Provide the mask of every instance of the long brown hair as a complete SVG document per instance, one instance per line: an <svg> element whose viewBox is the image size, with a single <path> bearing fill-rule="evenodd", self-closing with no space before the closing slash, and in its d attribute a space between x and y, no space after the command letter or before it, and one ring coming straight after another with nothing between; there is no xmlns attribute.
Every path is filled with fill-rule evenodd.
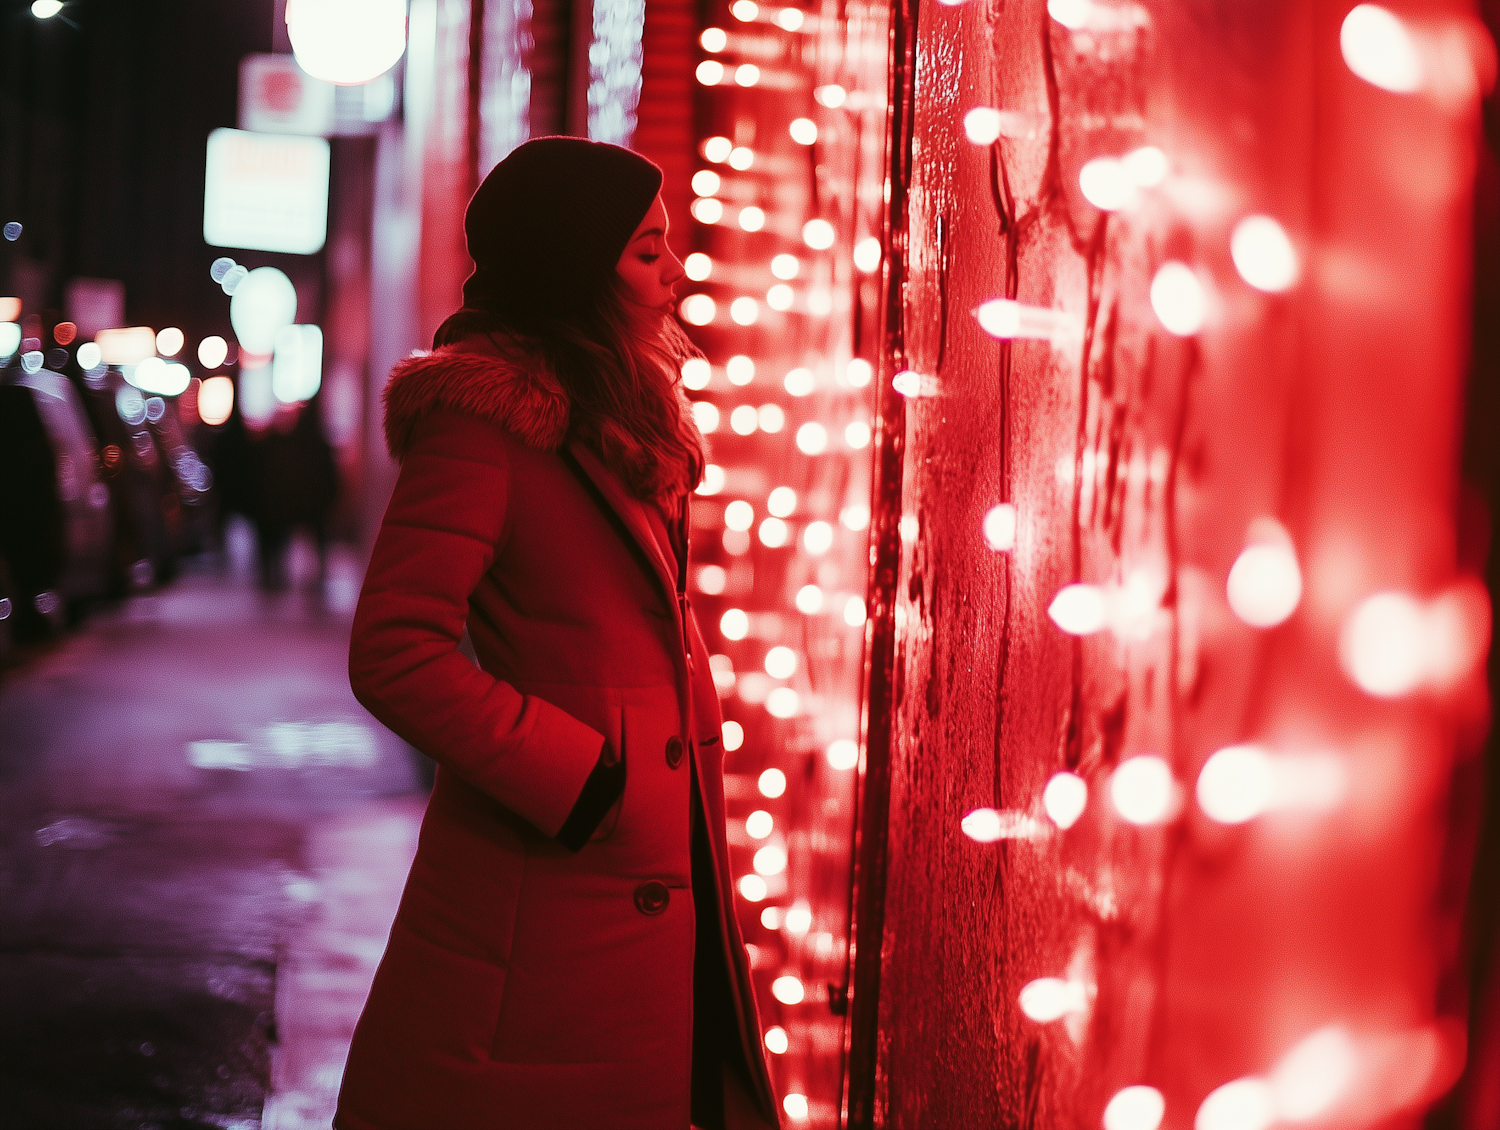
<svg viewBox="0 0 1500 1130"><path fill-rule="evenodd" d="M507 318L491 310L465 307L447 319L435 335L434 346L447 345L476 333L484 333L507 354L538 357L556 376L570 400L569 439L580 440L621 476L637 498L668 500L694 489L701 480L706 462L705 446L680 383L682 363L701 355L672 316L634 302L620 276L612 275L596 295L569 317L538 319Z"/></svg>

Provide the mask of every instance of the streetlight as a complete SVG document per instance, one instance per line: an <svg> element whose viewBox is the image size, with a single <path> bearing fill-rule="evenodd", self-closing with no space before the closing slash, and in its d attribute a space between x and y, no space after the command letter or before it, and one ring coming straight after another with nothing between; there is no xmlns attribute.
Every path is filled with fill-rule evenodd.
<svg viewBox="0 0 1500 1130"><path fill-rule="evenodd" d="M35 0L31 5L31 12L34 17L41 20L49 19L59 13L63 7L61 0Z"/></svg>
<svg viewBox="0 0 1500 1130"><path fill-rule="evenodd" d="M404 51L406 40L406 0L287 0L286 21L294 56L303 70L314 77L340 85L358 85L374 80L395 65Z"/></svg>

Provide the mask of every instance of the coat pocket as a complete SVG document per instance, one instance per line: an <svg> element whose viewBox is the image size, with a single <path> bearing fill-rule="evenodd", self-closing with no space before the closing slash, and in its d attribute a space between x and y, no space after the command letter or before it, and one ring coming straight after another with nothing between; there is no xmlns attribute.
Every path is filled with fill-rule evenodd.
<svg viewBox="0 0 1500 1130"><path fill-rule="evenodd" d="M596 842L607 840L614 832L618 826L625 801L629 795L630 787L630 770L626 750L623 709L617 705L611 709L610 717L614 728L606 735L616 756L626 763L625 775L625 784L620 796L606 812L589 841Z"/></svg>

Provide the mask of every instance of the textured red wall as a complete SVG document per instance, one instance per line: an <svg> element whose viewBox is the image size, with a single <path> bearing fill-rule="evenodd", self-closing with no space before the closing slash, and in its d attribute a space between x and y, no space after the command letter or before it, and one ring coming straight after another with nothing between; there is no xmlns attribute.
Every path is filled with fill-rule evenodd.
<svg viewBox="0 0 1500 1130"><path fill-rule="evenodd" d="M877 514L868 787L890 771L889 823L862 826L861 883L883 880L883 926L860 899L854 986L878 986L878 1013L857 999L851 1025L851 1122L892 1127L1260 1127L1301 1112L1307 1126L1407 1125L1462 1067L1461 1025L1436 1016L1437 981L1454 957L1454 922L1436 910L1453 763L1475 747L1486 604L1455 572L1455 438L1466 326L1468 221L1475 105L1490 59L1461 2L1397 5L1422 76L1415 92L1393 94L1354 75L1339 46L1348 2L1069 3L1025 1L898 5L892 247L895 291L880 451L901 469L899 540ZM1291 617L1266 629L1244 623L1225 600L1228 573L1246 547L1265 537L1296 556L1303 589ZM1218 749L1245 742L1277 783L1264 813L1236 824L1210 818L1196 794L1201 769ZM1283 294L1247 286L1231 256L1231 232L1251 213L1272 216L1292 238L1301 274ZM1101 212L1080 191L1083 164L1152 145L1166 154L1169 175L1119 211ZM1173 774L1163 819L1138 827L1110 801L1115 769L1141 754L1163 758ZM1051 340L994 340L970 312L997 296L1064 313L1077 330ZM1168 333L1150 295L1166 261L1186 264L1205 301L1200 331ZM1048 615L1055 596L1074 581L1100 586L1114 620L1097 634L1069 636ZM1061 770L1077 773L1090 789L1082 819L1064 831L1047 816L1042 788ZM1019 1005L1022 988L1043 977L1071 982L1072 1008L1059 1020L1032 1020ZM1351 636L1354 612L1380 591L1410 595L1409 613ZM965 137L964 115L976 106L1002 110L1002 136L989 145ZM1014 548L992 550L981 533L987 511L1015 506ZM1155 1088L1166 1107L1129 1112L1109 1100L1132 1085ZM960 824L984 807L1003 838L979 843ZM1360 688L1410 662L1411 685L1380 695ZM915 371L908 401L889 390L894 370ZM902 37L915 35L910 88L904 89ZM1214 1090L1240 1079L1238 1099L1202 1106ZM890 639L890 715L879 679Z"/></svg>

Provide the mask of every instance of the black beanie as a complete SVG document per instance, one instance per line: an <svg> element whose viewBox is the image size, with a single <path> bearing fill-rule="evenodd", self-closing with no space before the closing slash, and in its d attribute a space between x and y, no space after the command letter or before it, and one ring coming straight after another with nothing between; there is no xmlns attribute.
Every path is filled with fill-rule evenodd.
<svg viewBox="0 0 1500 1130"><path fill-rule="evenodd" d="M529 140L515 149L486 176L469 203L465 218L467 248L476 265L463 290L464 306L522 322L570 314L592 298L606 282L661 187L663 173L653 162L621 146L574 137L552 136Z"/></svg>

